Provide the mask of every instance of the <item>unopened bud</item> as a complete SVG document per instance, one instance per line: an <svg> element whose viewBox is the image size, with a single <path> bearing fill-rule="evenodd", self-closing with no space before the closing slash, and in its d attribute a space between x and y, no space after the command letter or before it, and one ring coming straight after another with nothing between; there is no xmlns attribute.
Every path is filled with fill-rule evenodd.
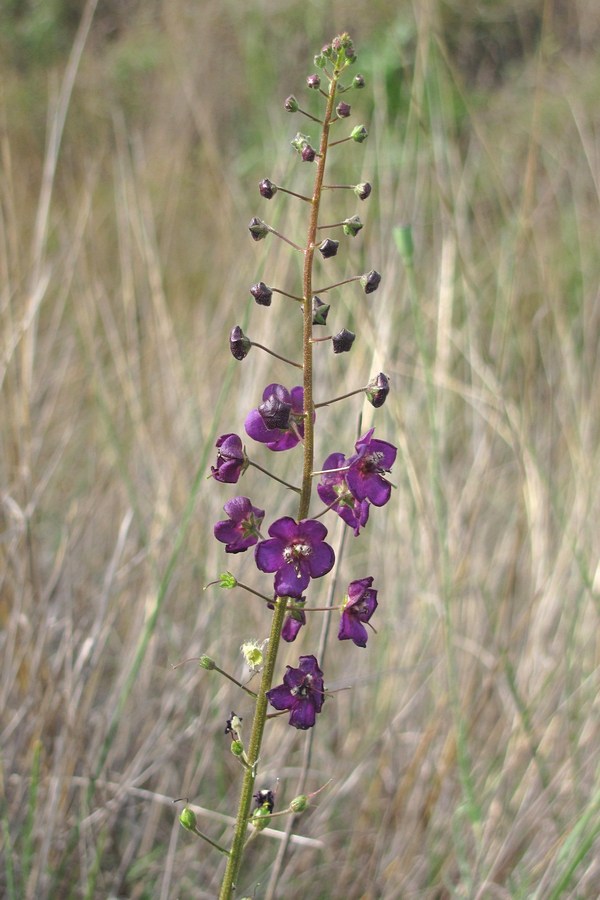
<svg viewBox="0 0 600 900"><path fill-rule="evenodd" d="M350 236L355 237L358 233L363 227L363 224L358 216L355 215L344 220L343 226L343 230L346 235Z"/></svg>
<svg viewBox="0 0 600 900"><path fill-rule="evenodd" d="M351 107L347 102L341 101L336 108L336 112L339 118L344 118L349 117L351 113Z"/></svg>
<svg viewBox="0 0 600 900"><path fill-rule="evenodd" d="M196 829L197 823L197 818L193 810L188 807L185 807L180 814L179 819L180 823L186 830L193 831Z"/></svg>
<svg viewBox="0 0 600 900"><path fill-rule="evenodd" d="M381 280L381 275L375 270L371 270L371 271L361 276L360 282L366 294L369 294L377 290L378 287Z"/></svg>
<svg viewBox="0 0 600 900"><path fill-rule="evenodd" d="M237 586L237 580L233 574L228 572L219 574L219 587L227 589L231 589Z"/></svg>
<svg viewBox="0 0 600 900"><path fill-rule="evenodd" d="M320 76L315 73L310 75L306 79L308 87L315 90L319 89L321 82Z"/></svg>
<svg viewBox="0 0 600 900"><path fill-rule="evenodd" d="M384 373L380 372L375 378L370 381L365 390L366 397L375 408L379 408L384 404L390 389L388 377Z"/></svg>
<svg viewBox="0 0 600 900"><path fill-rule="evenodd" d="M301 153L304 147L310 144L310 138L306 135L298 131L294 138L291 142L292 147L298 152Z"/></svg>
<svg viewBox="0 0 600 900"><path fill-rule="evenodd" d="M354 192L360 200L366 200L370 196L372 188L370 183L366 182L357 184L354 188Z"/></svg>
<svg viewBox="0 0 600 900"><path fill-rule="evenodd" d="M238 758L242 757L244 753L244 747L242 742L238 740L233 740L230 746L230 751L231 749L232 754Z"/></svg>
<svg viewBox="0 0 600 900"><path fill-rule="evenodd" d="M309 797L306 795L299 795L290 802L290 809L295 813L300 813L304 811L308 808L309 804Z"/></svg>
<svg viewBox="0 0 600 900"><path fill-rule="evenodd" d="M271 819L271 815L268 809L262 807L254 811L252 815L251 823L256 830L260 831L267 827Z"/></svg>
<svg viewBox="0 0 600 900"><path fill-rule="evenodd" d="M330 308L330 305L323 302L316 294L312 299L312 312L313 316L312 321L312 325L325 325Z"/></svg>
<svg viewBox="0 0 600 900"><path fill-rule="evenodd" d="M269 227L260 219L253 216L248 227L252 237L255 241L259 241L265 238L269 232Z"/></svg>
<svg viewBox="0 0 600 900"><path fill-rule="evenodd" d="M273 394L257 408L265 427L269 430L279 429L283 430L288 429L292 405L280 399L274 394Z"/></svg>
<svg viewBox="0 0 600 900"><path fill-rule="evenodd" d="M327 63L327 57L324 52L321 53L314 56L314 64L316 68L324 69Z"/></svg>
<svg viewBox="0 0 600 900"><path fill-rule="evenodd" d="M277 185L272 182L267 178L264 178L259 184L259 191L262 197L266 199L271 199L277 191L278 189Z"/></svg>
<svg viewBox="0 0 600 900"><path fill-rule="evenodd" d="M199 660L200 667L206 670L214 670L216 667L214 660L210 657L206 655L202 655Z"/></svg>
<svg viewBox="0 0 600 900"><path fill-rule="evenodd" d="M362 143L367 139L368 135L368 131L364 125L360 125L355 127L352 131L350 136L352 140L358 143Z"/></svg>
<svg viewBox="0 0 600 900"><path fill-rule="evenodd" d="M324 259L334 257L337 253L339 245L339 242L331 239L326 239L317 247Z"/></svg>
<svg viewBox="0 0 600 900"><path fill-rule="evenodd" d="M253 343L250 340L244 333L240 326L236 325L231 331L229 341L230 350L234 358L239 361L244 360L249 353Z"/></svg>
<svg viewBox="0 0 600 900"><path fill-rule="evenodd" d="M346 329L342 329L339 333L333 336L332 341L334 353L348 352L351 348L356 336L355 334Z"/></svg>
<svg viewBox="0 0 600 900"><path fill-rule="evenodd" d="M273 292L265 283L261 281L250 288L250 292L258 305L270 306Z"/></svg>
<svg viewBox="0 0 600 900"><path fill-rule="evenodd" d="M299 105L296 99L292 94L285 101L284 106L287 111L291 113L297 112L299 108Z"/></svg>
<svg viewBox="0 0 600 900"><path fill-rule="evenodd" d="M316 156L316 152L314 148L309 144L305 144L302 149L301 153L301 157L303 161L308 162L313 162Z"/></svg>
<svg viewBox="0 0 600 900"><path fill-rule="evenodd" d="M361 74L357 74L353 80L353 87L356 89L361 89L365 87L365 79Z"/></svg>

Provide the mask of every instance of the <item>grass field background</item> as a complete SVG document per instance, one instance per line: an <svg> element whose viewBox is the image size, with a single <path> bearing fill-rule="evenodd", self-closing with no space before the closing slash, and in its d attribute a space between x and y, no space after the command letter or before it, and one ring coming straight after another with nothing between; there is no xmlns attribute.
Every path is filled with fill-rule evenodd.
<svg viewBox="0 0 600 900"><path fill-rule="evenodd" d="M352 33L368 88L352 96L353 122L369 126L368 143L337 148L331 171L339 183L373 182L373 196L359 208L353 194L325 198L336 220L359 211L366 228L338 257L316 267L318 284L375 268L383 274L380 290L367 298L354 285L335 293L333 317L359 335L349 356L317 356L317 401L359 386L383 369L393 389L381 411L363 408L363 425L399 446L392 502L372 515L363 537L346 539L340 566L340 587L373 573L381 601L366 651L331 640L323 664L328 688L350 688L327 700L314 732L308 790L332 781L293 829L321 846L296 842L272 876L279 840L264 834L249 847L238 896L340 899L598 897L600 893L600 540L596 532L600 506L600 253L598 247L600 200L600 7L594 2L347 2L192 0L89 3L58 2L0 7L0 634L1 837L0 893L8 898L213 898L219 890L221 857L180 827L174 798L189 797L204 831L227 844L241 774L223 731L231 709L250 720L250 707L233 685L185 660L205 653L242 678L241 642L268 634L266 611L241 593L203 587L226 568L258 586L251 558L228 559L211 534L226 499L241 491L273 517L294 512L291 497L251 469L237 490L206 480L218 434L237 430L269 381L296 384L287 367L256 350L240 365L228 353L228 331L239 322L251 338L297 357L299 325L280 296L269 310L254 305L247 288L257 280L292 289L300 283L297 259L273 239L253 245L246 226L255 214L302 241L306 211L279 193L269 204L257 194L261 177L306 192L310 173L293 156L288 143L302 123L282 109L288 93L310 104L303 82L321 45L343 28ZM285 804L295 795L308 737L276 719L268 728L259 778ZM355 400L318 412L317 459L352 448L362 404ZM415 278L402 265L392 232L403 223L413 226ZM277 668L315 650L321 623L314 617ZM278 474L297 480L299 451L275 459ZM333 515L325 520L336 548L342 535ZM262 464L274 462L254 445L247 450Z"/></svg>

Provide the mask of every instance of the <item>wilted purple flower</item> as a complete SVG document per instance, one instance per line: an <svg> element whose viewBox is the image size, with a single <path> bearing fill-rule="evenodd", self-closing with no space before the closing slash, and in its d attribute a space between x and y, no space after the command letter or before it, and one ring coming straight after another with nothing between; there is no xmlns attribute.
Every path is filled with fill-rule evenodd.
<svg viewBox="0 0 600 900"><path fill-rule="evenodd" d="M317 247L324 259L334 257L337 253L339 245L339 242L331 239L326 239Z"/></svg>
<svg viewBox="0 0 600 900"><path fill-rule="evenodd" d="M358 647L366 647L368 635L367 630L362 623L368 622L377 607L377 591L372 589L373 577L369 577L351 582L348 587L348 592L344 600L338 634L338 640L352 640Z"/></svg>
<svg viewBox="0 0 600 900"><path fill-rule="evenodd" d="M236 433L221 435L216 441L217 453L216 466L211 466L211 475L218 481L222 483L237 483L241 474L243 474L248 465L248 460L243 449L241 438Z"/></svg>
<svg viewBox="0 0 600 900"><path fill-rule="evenodd" d="M349 117L351 113L351 107L347 102L341 101L336 108L336 112L339 118L344 118Z"/></svg>
<svg viewBox="0 0 600 900"><path fill-rule="evenodd" d="M385 505L390 497L392 485L383 475L390 471L396 457L397 449L391 443L371 438L375 429L371 429L355 443L356 454L349 458L346 462L349 468L346 474L346 481L353 495L359 500L368 500L374 505L379 507Z"/></svg>
<svg viewBox="0 0 600 900"><path fill-rule="evenodd" d="M252 342L250 340L244 333L240 326L236 325L231 331L229 341L230 350L235 359L240 361L246 358L252 346Z"/></svg>
<svg viewBox="0 0 600 900"><path fill-rule="evenodd" d="M273 292L265 283L261 281L250 288L250 292L259 305L270 306Z"/></svg>
<svg viewBox="0 0 600 900"><path fill-rule="evenodd" d="M372 190L371 184L367 182L357 184L354 188L354 192L360 200L365 200L369 197Z"/></svg>
<svg viewBox="0 0 600 900"><path fill-rule="evenodd" d="M226 544L225 550L229 553L236 553L244 551L256 544L260 536L259 532L261 524L265 514L264 510L253 507L249 498L245 497L234 497L224 505L224 511L230 517L226 520L220 521L214 526L214 534L216 539Z"/></svg>
<svg viewBox="0 0 600 900"><path fill-rule="evenodd" d="M254 241L259 241L265 238L268 234L270 230L266 223L257 217L253 217L248 227Z"/></svg>
<svg viewBox="0 0 600 900"><path fill-rule="evenodd" d="M321 82L320 77L315 72L307 77L306 81L309 88L315 90L319 89Z"/></svg>
<svg viewBox="0 0 600 900"><path fill-rule="evenodd" d="M296 446L304 435L304 418L303 414L304 392L302 386L296 386L289 391L283 386L279 384L270 384L265 389L262 396L263 402L259 408L251 410L245 421L245 429L248 435L258 442L263 443L270 449L274 451L281 451L290 449ZM288 404L290 408L286 427L279 427L269 428L265 422L265 412L264 405L270 401L273 407L276 401L281 404ZM261 416L261 406L264 412Z"/></svg>
<svg viewBox="0 0 600 900"><path fill-rule="evenodd" d="M375 270L371 270L371 271L362 275L360 281L366 295L376 291L381 280L381 275Z"/></svg>
<svg viewBox="0 0 600 900"><path fill-rule="evenodd" d="M330 571L335 561L334 551L324 540L327 534L327 528L317 520L305 519L298 522L287 516L275 521L269 528L270 539L262 541L256 546L255 557L257 566L262 572L275 573L274 586L275 593L279 596L300 597L308 585L311 578L321 577Z"/></svg>
<svg viewBox="0 0 600 900"><path fill-rule="evenodd" d="M259 182L259 191L262 197L270 200L274 195L278 189L277 185L272 182L267 178L264 179Z"/></svg>
<svg viewBox="0 0 600 900"><path fill-rule="evenodd" d="M332 338L333 350L336 354L344 352L348 352L351 348L356 336L355 334L344 328Z"/></svg>
<svg viewBox="0 0 600 900"><path fill-rule="evenodd" d="M384 373L380 372L377 376L370 381L365 390L365 393L368 400L375 408L381 407L384 403L389 392L389 379Z"/></svg>
<svg viewBox="0 0 600 900"><path fill-rule="evenodd" d="M300 630L306 623L306 615L303 609L305 602L305 597L295 599L293 598L288 598L288 609L281 633L281 638L287 642L293 642Z"/></svg>
<svg viewBox="0 0 600 900"><path fill-rule="evenodd" d="M354 531L355 536L359 535L361 527L366 525L369 515L369 504L367 500L358 500L351 492L346 481L346 471L333 471L329 474L324 473L317 487L318 494L323 503L332 508ZM337 470L344 469L348 463L342 453L334 453L329 455L323 464L323 470Z"/></svg>
<svg viewBox="0 0 600 900"><path fill-rule="evenodd" d="M316 719L316 714L321 711L324 700L323 674L318 665L316 658L312 655L300 656L298 669L287 665L282 684L268 691L266 695L271 705L278 710L290 710L289 724L299 729L304 730L314 726Z"/></svg>

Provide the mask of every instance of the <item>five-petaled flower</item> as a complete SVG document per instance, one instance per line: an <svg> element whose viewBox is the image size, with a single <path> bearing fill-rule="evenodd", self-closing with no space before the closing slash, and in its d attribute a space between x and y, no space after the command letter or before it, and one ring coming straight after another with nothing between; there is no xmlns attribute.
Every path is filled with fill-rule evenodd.
<svg viewBox="0 0 600 900"><path fill-rule="evenodd" d="M365 500L358 500L353 494L347 484L345 468L349 465L342 453L334 453L329 455L323 464L324 473L317 487L317 491L320 498L327 506L332 508L354 531L355 536L359 535L361 527L366 525L369 515L369 502ZM325 470L334 470L329 472Z"/></svg>
<svg viewBox="0 0 600 900"><path fill-rule="evenodd" d="M244 451L241 439L236 433L222 435L216 440L217 455L216 466L211 466L211 473L215 480L224 483L236 483L249 465L248 459Z"/></svg>
<svg viewBox="0 0 600 900"><path fill-rule="evenodd" d="M347 460L346 482L351 492L359 501L368 500L374 505L379 507L385 505L390 498L392 485L383 475L390 471L396 457L397 449L391 443L371 438L375 429L371 429L355 443L356 453Z"/></svg>
<svg viewBox="0 0 600 900"><path fill-rule="evenodd" d="M214 528L214 534L216 539L226 544L225 550L229 553L235 553L242 552L256 544L260 536L260 527L265 514L264 510L259 509L253 506L249 498L245 497L234 497L224 505L224 511L230 517L226 520L217 522Z"/></svg>
<svg viewBox="0 0 600 900"><path fill-rule="evenodd" d="M373 577L368 577L354 581L349 584L347 594L344 600L338 634L338 640L352 640L358 647L366 647L368 635L367 629L362 624L368 622L377 607L377 591L372 589Z"/></svg>
<svg viewBox="0 0 600 900"><path fill-rule="evenodd" d="M277 595L299 598L308 585L311 578L318 578L328 573L332 568L335 561L334 551L324 540L327 535L327 528L317 520L305 519L298 522L287 516L275 521L269 528L270 539L262 541L256 546L255 557L257 566L262 572L275 573L274 590Z"/></svg>
<svg viewBox="0 0 600 900"><path fill-rule="evenodd" d="M316 714L321 711L324 700L323 674L314 655L300 656L298 669L288 666L282 684L268 691L266 695L271 705L278 710L290 710L289 724L301 730L305 730L314 726L316 719Z"/></svg>
<svg viewBox="0 0 600 900"><path fill-rule="evenodd" d="M245 429L248 435L258 442L263 443L270 449L274 451L283 451L295 447L304 436L304 392L301 386L293 387L290 392L281 384L270 384L265 389L262 396L263 402L259 408L251 410L245 421ZM277 427L277 420L273 421L273 412L283 413L286 404L289 408L289 414L283 419L279 419L283 426Z"/></svg>

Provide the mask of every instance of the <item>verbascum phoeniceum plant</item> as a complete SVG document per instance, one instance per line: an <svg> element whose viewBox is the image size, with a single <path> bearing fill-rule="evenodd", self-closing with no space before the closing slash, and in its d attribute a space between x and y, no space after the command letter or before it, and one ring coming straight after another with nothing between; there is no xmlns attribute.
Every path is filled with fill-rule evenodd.
<svg viewBox="0 0 600 900"><path fill-rule="evenodd" d="M378 287L382 276L374 269L325 286L312 285L315 255L327 260L337 254L341 243L323 232L339 232L348 239L356 237L363 226L357 213L340 221L320 223L322 197L339 192L365 202L371 193L370 183L345 184L325 183L330 150L365 141L369 134L363 124L348 129L352 93L365 87L364 76L350 72L357 60L352 41L347 33L337 36L314 57L315 70L306 80L310 111L303 109L294 95L285 99L285 109L308 120L307 130L321 132L316 139L299 131L291 142L301 163L308 163L312 172L312 193L299 194L264 178L259 185L260 196L269 201L283 195L306 205L308 221L304 245L299 245L256 216L248 226L254 242L274 236L302 255L303 286L285 285L285 289L258 282L249 289L257 304L270 307L274 293L299 312L298 338L302 340L302 363L290 361L246 336L238 324L230 332L230 350L236 359L242 361L257 346L302 371L301 385L267 384L258 405L249 411L244 422L245 433L263 451L262 465L248 455L241 436L235 433L221 434L216 443L216 460L210 474L215 481L228 485L237 484L250 465L276 480L275 490L293 490L297 495L297 517L270 515L268 498L232 497L224 503L225 518L214 525L214 535L229 555L251 552L254 558L249 586L228 570L214 583L224 589L250 593L264 603L266 633L270 615L270 632L266 642L247 641L241 648L253 677L246 685L238 682L207 656L200 657L200 666L229 677L252 701L254 710L251 724L232 711L225 730L231 738L231 750L241 763L241 783L236 823L230 845L224 848L199 831L193 810L186 806L179 818L183 826L206 840L227 857L219 898L231 898L236 890L246 844L277 815L300 813L310 804L310 794L296 797L283 809L274 811L274 791L257 787L264 727L312 730L330 698L320 660L312 652L301 656L280 675L277 663L281 641L292 642L312 615L338 615L337 636L349 653L367 646L370 622L379 602L375 574L358 571L338 600L324 608L310 601L315 581L334 575L336 560L323 519L338 515L357 538L368 522L372 507L383 507L390 499L392 484L387 480L398 450L390 443L375 436L373 427L359 437L349 434L342 448L330 448L315 462L315 433L319 408L363 394L376 409L384 403L390 387L385 373L372 374L367 383L332 398L318 397L319 383L313 377L313 353L323 355L330 345L336 355L350 351L356 335L344 328L334 335L324 335L330 306L323 298L343 286L356 292L356 303L366 303ZM289 484L272 472L264 459L264 447L270 460L299 446L302 462L297 485ZM249 685L260 676L260 684L253 690Z"/></svg>

